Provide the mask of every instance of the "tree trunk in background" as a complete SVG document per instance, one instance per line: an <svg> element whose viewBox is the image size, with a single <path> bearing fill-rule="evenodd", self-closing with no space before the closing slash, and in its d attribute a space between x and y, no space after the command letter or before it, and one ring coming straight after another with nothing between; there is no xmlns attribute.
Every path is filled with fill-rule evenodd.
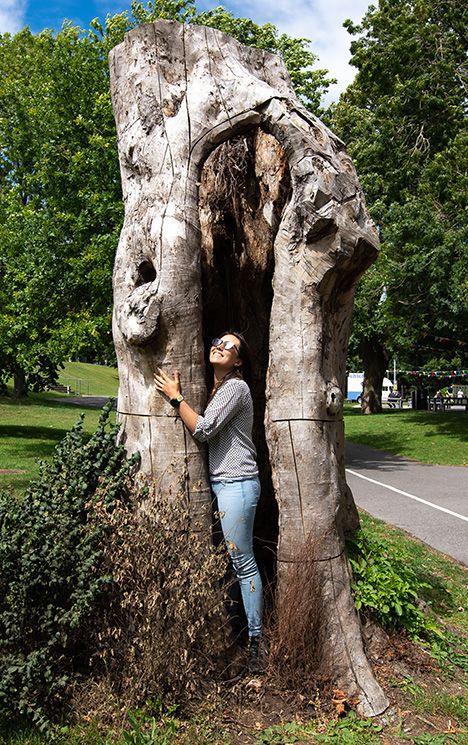
<svg viewBox="0 0 468 745"><path fill-rule="evenodd" d="M382 388L383 382L390 358L389 355L377 339L363 340L360 345L360 351L363 361L364 372L363 391L361 402L361 409L364 414L378 413L382 411Z"/></svg>
<svg viewBox="0 0 468 745"><path fill-rule="evenodd" d="M257 440L263 438L262 486L278 504L278 595L286 592L292 567L299 559L304 545L312 542L321 591L324 635L321 671L360 700L360 711L368 716L382 712L388 704L365 656L358 618L351 595L349 570L344 550L344 532L357 517L345 479L342 405L346 371L345 363L355 283L377 254L377 235L368 217L353 165L339 140L296 99L282 60L258 49L244 47L223 33L207 28L160 21L131 30L110 55L112 94L117 127L126 214L114 270L114 334L120 378L118 409L127 450L142 452L141 470L165 492L183 489L197 519L208 522L211 506L205 451L187 433L173 410L154 390L152 376L156 367L181 369L184 394L197 411L203 410L206 399L203 336L224 330L222 325L244 326L255 353L253 388L255 395ZM206 160L219 144L248 133L245 141L234 140L223 157L228 160L231 148L253 147L255 153L233 180L216 190L216 171L202 170ZM227 197L243 181L243 208L232 211L230 224L216 225L216 204L210 203L211 193Z"/></svg>
<svg viewBox="0 0 468 745"><path fill-rule="evenodd" d="M28 391L28 387L26 377L24 370L17 369L14 373L13 378L13 391L15 398L22 398L27 397Z"/></svg>

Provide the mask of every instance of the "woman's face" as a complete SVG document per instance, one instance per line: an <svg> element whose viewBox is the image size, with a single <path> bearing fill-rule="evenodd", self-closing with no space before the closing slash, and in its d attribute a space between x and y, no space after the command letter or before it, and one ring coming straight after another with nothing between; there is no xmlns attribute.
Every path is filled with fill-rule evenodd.
<svg viewBox="0 0 468 745"><path fill-rule="evenodd" d="M238 351L240 344L239 338L231 334L225 334L219 337L220 342L229 342L236 345L227 350L222 343L220 343L216 346L212 346L210 350L210 362L221 374L226 374L236 367L240 367L241 360Z"/></svg>

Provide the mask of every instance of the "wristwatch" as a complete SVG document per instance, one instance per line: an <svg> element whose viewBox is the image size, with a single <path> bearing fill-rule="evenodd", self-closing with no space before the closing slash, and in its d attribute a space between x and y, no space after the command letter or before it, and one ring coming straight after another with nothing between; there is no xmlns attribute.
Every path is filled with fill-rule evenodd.
<svg viewBox="0 0 468 745"><path fill-rule="evenodd" d="M178 394L175 398L170 399L170 403L174 408L178 408L179 407L181 402L184 401L184 397L182 394Z"/></svg>

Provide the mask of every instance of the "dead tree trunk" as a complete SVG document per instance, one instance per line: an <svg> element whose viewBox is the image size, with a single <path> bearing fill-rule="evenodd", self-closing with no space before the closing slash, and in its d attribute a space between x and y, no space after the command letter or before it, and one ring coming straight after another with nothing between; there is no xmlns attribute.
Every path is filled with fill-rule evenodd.
<svg viewBox="0 0 468 745"><path fill-rule="evenodd" d="M127 450L142 453L142 471L155 479L163 491L174 487L182 473L184 489L197 515L208 517L211 503L203 449L194 442L167 403L153 393L152 376L156 366L181 369L185 397L200 411L206 403L203 334L222 330L224 324L250 318L249 334L255 347L264 349L263 366L266 378L263 384L264 422L258 425L263 431L268 471L278 505L278 572L280 593L304 542L313 537L322 583L326 632L323 663L334 680L360 699L363 714L379 714L388 705L366 658L351 593L348 566L344 552L344 531L357 516L345 479L342 404L346 373L345 362L355 282L377 254L377 237L358 186L355 170L340 141L296 100L283 61L265 52L245 47L223 33L207 28L162 21L132 30L110 56L113 103L117 125L126 216L117 253L114 274L114 335L121 380L118 405ZM271 250L268 256L253 242L246 248L233 221L231 248L201 240L199 190L204 162L220 143L260 128L271 136L271 147L283 150L288 166L287 184L268 195L267 162L263 162L262 208L254 207L258 227L269 225ZM262 298L268 297L271 308L262 311ZM244 311L235 311L235 298ZM241 298L244 286L249 300Z"/></svg>

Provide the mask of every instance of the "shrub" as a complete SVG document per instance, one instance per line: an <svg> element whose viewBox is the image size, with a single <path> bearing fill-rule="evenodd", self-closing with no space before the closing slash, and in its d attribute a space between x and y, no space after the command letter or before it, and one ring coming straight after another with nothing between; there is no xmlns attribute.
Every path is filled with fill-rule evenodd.
<svg viewBox="0 0 468 745"><path fill-rule="evenodd" d="M0 493L0 716L29 715L39 726L45 726L49 714L63 699L74 676L87 669L91 652L88 642L89 630L110 586L110 577L99 571L103 549L103 538L108 526L89 519L90 505L97 501L108 511L125 491L125 483L136 459L127 460L123 447L116 445L117 426L109 426L110 402L103 410L95 434L89 439L83 431L83 416L57 447L51 463L41 463L39 479L31 483L23 498L17 499L7 492Z"/></svg>
<svg viewBox="0 0 468 745"><path fill-rule="evenodd" d="M101 642L101 657L110 690L118 694L120 706L127 709L143 705L148 698L162 697L167 705L177 703L180 707L200 695L207 685L217 684L227 662L225 654L229 633L224 608L225 593L223 588L227 565L227 553L212 546L210 527L197 525L183 493L162 495L147 487L143 492L135 490L132 500L133 510L121 502L113 512L103 511L99 504L95 504L96 521L106 525L109 538L105 548L106 567L114 580L114 597L99 635Z"/></svg>
<svg viewBox="0 0 468 745"><path fill-rule="evenodd" d="M411 569L403 551L390 547L385 540L360 530L348 542L348 554L354 577L352 587L357 610L367 610L384 626L391 629L404 629L412 639L427 638L436 632L436 624L421 609L418 604L418 594L427 584L421 581Z"/></svg>

